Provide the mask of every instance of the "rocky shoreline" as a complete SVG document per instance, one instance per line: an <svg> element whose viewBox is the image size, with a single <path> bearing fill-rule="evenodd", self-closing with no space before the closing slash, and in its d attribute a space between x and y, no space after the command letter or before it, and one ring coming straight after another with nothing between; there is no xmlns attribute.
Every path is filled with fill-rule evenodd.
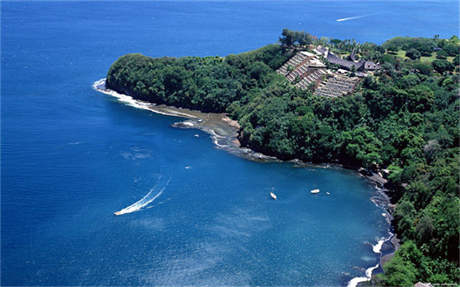
<svg viewBox="0 0 460 287"><path fill-rule="evenodd" d="M237 121L231 119L224 113L206 113L190 109L164 105L159 105L134 99L131 97L106 88L105 85L105 78L97 81L93 84L93 88L97 91L117 98L119 101L137 108L148 110L152 112L164 115L185 118L185 120L176 122L171 126L178 128L193 129L199 129L209 134L216 146L238 156L249 160L260 161L271 161L280 162L282 161L274 157L263 154L241 146L238 138L238 134L240 127Z"/></svg>
<svg viewBox="0 0 460 287"><path fill-rule="evenodd" d="M223 149L237 156L250 160L262 162L284 162L275 157L266 155L241 146L238 138L238 134L240 127L238 122L230 118L224 113L205 113L195 110L164 105L158 105L134 99L131 97L106 88L105 85L105 79L101 79L93 84L93 88L97 91L117 98L119 101L137 108L148 110L163 115L185 118L185 120L173 123L172 126L177 128L192 129L199 129L209 134L217 148ZM393 207L390 203L390 199L384 186L387 181L382 175L382 171L374 172L368 172L362 168L350 167L345 166L339 163L332 163L316 164L302 161L298 159L287 161L299 167L332 168L353 170L360 176L365 178L374 186L378 193L378 196L372 200L377 206L379 206L386 210L385 217L391 227ZM382 244L391 244L391 247L394 251L383 256L380 254L379 266L383 266L392 257L399 246L399 241L395 234L391 233L390 237L386 239ZM358 287L360 283L366 282L371 280L372 272L376 267L372 267L370 274L366 271L366 277L358 277L363 279L352 285Z"/></svg>

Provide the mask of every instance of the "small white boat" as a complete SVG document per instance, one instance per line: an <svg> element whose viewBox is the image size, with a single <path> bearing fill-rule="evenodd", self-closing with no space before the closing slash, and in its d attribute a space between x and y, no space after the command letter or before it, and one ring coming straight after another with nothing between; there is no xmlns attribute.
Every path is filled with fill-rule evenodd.
<svg viewBox="0 0 460 287"><path fill-rule="evenodd" d="M116 211L118 212L114 212L114 215L118 215L117 216L122 214L121 211Z"/></svg>
<svg viewBox="0 0 460 287"><path fill-rule="evenodd" d="M270 192L270 195L272 199L277 200L277 196L272 192Z"/></svg>
<svg viewBox="0 0 460 287"><path fill-rule="evenodd" d="M330 193L328 192L325 193L328 195L330 195Z"/></svg>
<svg viewBox="0 0 460 287"><path fill-rule="evenodd" d="M314 189L310 191L312 194L316 194L320 192L320 190L318 189Z"/></svg>

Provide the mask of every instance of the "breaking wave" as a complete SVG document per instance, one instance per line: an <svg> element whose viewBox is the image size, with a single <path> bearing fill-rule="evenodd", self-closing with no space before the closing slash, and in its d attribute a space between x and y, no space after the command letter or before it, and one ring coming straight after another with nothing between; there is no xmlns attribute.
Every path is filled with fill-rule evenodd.
<svg viewBox="0 0 460 287"><path fill-rule="evenodd" d="M365 274L365 276L361 277L357 277L353 278L348 282L347 287L356 287L359 283L363 282L370 281L374 270L378 268L380 265L380 263L378 263L374 266L372 266L366 269ZM393 237L393 233L390 232L390 235L386 238L382 238L374 245L372 245L372 249L375 254L377 254L381 255L381 250L384 243L389 240Z"/></svg>
<svg viewBox="0 0 460 287"><path fill-rule="evenodd" d="M118 101L132 107L151 111L155 113L165 115L186 118L189 120L175 123L171 126L182 128L194 128L202 130L210 135L213 142L218 148L223 149L238 156L252 160L263 161L278 161L277 158L259 153L247 148L240 147L239 143L235 143L237 132L236 130L228 134L225 133L222 135L217 132L214 127L210 127L201 123L202 119L193 114L179 111L165 107L160 108L154 104L135 99L127 95L118 93L105 87L105 78L103 78L94 82L92 86L96 91L112 96L118 99ZM123 157L130 157L126 153Z"/></svg>
<svg viewBox="0 0 460 287"><path fill-rule="evenodd" d="M377 265L368 268L365 272L365 277L356 277L349 281L347 287L354 287L358 285L358 283L365 282L370 280L373 272L375 269L379 267L379 263L375 264Z"/></svg>
<svg viewBox="0 0 460 287"><path fill-rule="evenodd" d="M137 108L151 111L155 113L164 115L169 116L173 116L189 118L197 118L191 114L185 113L181 113L181 112L169 109L160 110L154 108L155 106L154 104L134 99L133 97L123 94L118 93L105 87L105 78L103 78L94 82L92 86L95 90L108 95L112 96L116 98L121 102L129 106Z"/></svg>

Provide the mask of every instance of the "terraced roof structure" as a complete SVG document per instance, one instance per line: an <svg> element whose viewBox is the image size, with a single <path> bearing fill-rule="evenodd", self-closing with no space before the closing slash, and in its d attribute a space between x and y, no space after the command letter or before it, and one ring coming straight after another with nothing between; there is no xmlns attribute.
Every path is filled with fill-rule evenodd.
<svg viewBox="0 0 460 287"><path fill-rule="evenodd" d="M351 93L359 82L361 78L355 77L350 77L348 76L335 74L333 77L331 77L324 82L316 89L315 94L320 96L337 97L343 96Z"/></svg>
<svg viewBox="0 0 460 287"><path fill-rule="evenodd" d="M351 77L346 74L342 74L326 69L326 65L321 60L319 56L309 52L302 51L297 53L292 57L283 65L277 70L278 73L285 76L287 80L299 88L305 90L311 87L315 90L316 95L332 97L339 97L351 93L361 79L357 77Z"/></svg>
<svg viewBox="0 0 460 287"><path fill-rule="evenodd" d="M283 75L292 83L297 87L302 89L306 89L312 84L316 87L325 79L329 72L326 68L326 66L318 57L318 56L312 53L304 51L301 51L296 54L277 70L278 73Z"/></svg>

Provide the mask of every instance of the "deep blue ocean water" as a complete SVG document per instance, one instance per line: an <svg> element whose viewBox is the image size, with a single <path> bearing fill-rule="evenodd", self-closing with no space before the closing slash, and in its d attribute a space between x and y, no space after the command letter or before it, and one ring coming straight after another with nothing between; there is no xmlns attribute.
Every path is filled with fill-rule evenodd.
<svg viewBox="0 0 460 287"><path fill-rule="evenodd" d="M152 56L223 55L250 50L275 41L284 27L306 30L316 35L378 42L397 35L450 37L458 32L458 2L320 1L188 2L1 2L1 284L6 285L298 285L320 286L345 285L351 277L364 275L364 269L378 262L371 245L388 233L388 226L380 208L369 199L377 193L370 184L352 172L333 169L297 168L287 163L258 163L239 158L215 147L207 134L194 130L183 130L170 127L178 118L166 117L120 104L113 98L94 91L91 86L94 81L104 77L111 63L124 53L137 52ZM149 193L157 195L162 189L160 196L139 211L116 217L113 213L136 202ZM365 17L340 23L334 20L354 16ZM273 190L279 196L277 201L269 200L268 193ZM323 193L313 197L308 191L319 187Z"/></svg>

